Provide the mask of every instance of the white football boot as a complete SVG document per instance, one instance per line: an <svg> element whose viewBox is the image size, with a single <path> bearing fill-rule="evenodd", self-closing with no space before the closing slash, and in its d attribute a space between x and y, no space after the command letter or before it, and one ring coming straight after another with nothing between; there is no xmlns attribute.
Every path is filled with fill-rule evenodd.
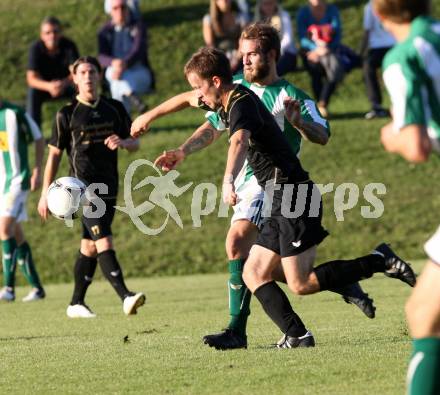
<svg viewBox="0 0 440 395"><path fill-rule="evenodd" d="M66 313L69 318L95 318L96 314L91 311L86 305L82 304L78 304L74 305L69 305L67 308Z"/></svg>
<svg viewBox="0 0 440 395"><path fill-rule="evenodd" d="M146 299L145 295L143 293L139 292L132 296L128 296L124 298L123 305L123 310L126 315L132 315L137 314L137 309L145 303L145 299Z"/></svg>
<svg viewBox="0 0 440 395"><path fill-rule="evenodd" d="M15 295L14 291L8 288L9 287L5 287L0 290L0 300L11 302L15 300Z"/></svg>
<svg viewBox="0 0 440 395"><path fill-rule="evenodd" d="M33 288L28 294L28 295L23 298L22 301L25 302L30 302L40 300L45 298L45 293L44 289L40 288L42 289Z"/></svg>

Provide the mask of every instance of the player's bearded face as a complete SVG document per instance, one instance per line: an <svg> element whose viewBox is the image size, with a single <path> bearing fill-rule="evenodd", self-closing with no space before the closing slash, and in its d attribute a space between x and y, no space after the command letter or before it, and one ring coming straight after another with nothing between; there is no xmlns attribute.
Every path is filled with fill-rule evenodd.
<svg viewBox="0 0 440 395"><path fill-rule="evenodd" d="M220 108L222 103L221 98L220 91L216 88L212 82L201 78L199 75L194 72L190 72L187 76L188 81L193 89L196 90L198 97L199 101L213 110L216 110Z"/></svg>
<svg viewBox="0 0 440 395"><path fill-rule="evenodd" d="M259 82L267 77L270 71L270 65L269 56L261 51L256 40L242 40L240 43L240 51L243 57L244 74L245 78L248 82Z"/></svg>

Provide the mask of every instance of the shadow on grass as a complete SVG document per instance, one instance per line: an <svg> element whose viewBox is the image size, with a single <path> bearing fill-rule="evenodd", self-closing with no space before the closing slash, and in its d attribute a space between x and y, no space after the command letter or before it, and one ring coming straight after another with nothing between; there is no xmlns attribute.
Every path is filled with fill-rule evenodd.
<svg viewBox="0 0 440 395"><path fill-rule="evenodd" d="M168 27L180 24L184 22L196 20L202 20L203 16L209 11L209 4L203 2L198 4L169 6L143 13L143 17L149 27L158 26L166 26Z"/></svg>
<svg viewBox="0 0 440 395"><path fill-rule="evenodd" d="M32 340L49 339L61 338L65 338L67 336L20 336L16 337L4 337L0 338L0 341L15 341L24 340L28 341Z"/></svg>
<svg viewBox="0 0 440 395"><path fill-rule="evenodd" d="M366 112L352 112L338 113L334 113L332 112L329 118L330 121L335 120L344 120L361 119L366 121L367 122L364 117L365 113Z"/></svg>

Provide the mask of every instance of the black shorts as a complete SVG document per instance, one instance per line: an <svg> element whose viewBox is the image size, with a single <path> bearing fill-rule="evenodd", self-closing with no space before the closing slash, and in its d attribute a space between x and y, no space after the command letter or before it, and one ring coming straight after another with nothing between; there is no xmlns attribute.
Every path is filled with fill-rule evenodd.
<svg viewBox="0 0 440 395"><path fill-rule="evenodd" d="M328 236L328 233L321 224L322 216L322 200L319 192L313 182L309 182L304 184L294 184L291 199L286 199L286 203L282 202L282 196L286 189L283 187L281 191L275 191L270 218L266 218L263 223L262 228L255 243L270 250L283 257L295 256L320 243ZM289 209L287 210L282 210L282 203ZM286 215L285 211L290 213Z"/></svg>
<svg viewBox="0 0 440 395"><path fill-rule="evenodd" d="M82 230L83 228L82 237L83 239L87 239L95 241L110 235L111 237L112 233L111 227L115 212L116 198L111 198L107 199L100 198L105 204L105 211L103 215L99 218L91 218L85 215L82 216ZM93 211L94 213L97 208L93 203L91 203Z"/></svg>

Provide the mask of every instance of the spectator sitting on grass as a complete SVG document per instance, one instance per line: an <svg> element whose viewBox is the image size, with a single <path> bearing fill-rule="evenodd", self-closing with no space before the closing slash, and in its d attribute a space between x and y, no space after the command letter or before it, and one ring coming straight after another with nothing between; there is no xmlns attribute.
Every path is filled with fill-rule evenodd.
<svg viewBox="0 0 440 395"><path fill-rule="evenodd" d="M238 11L238 7L230 0L210 0L210 12L203 17L203 33L204 41L206 46L218 48L225 52L230 62L231 68L234 72L238 70L242 67L241 58L238 51L238 43L241 32L246 23L246 17Z"/></svg>
<svg viewBox="0 0 440 395"><path fill-rule="evenodd" d="M126 0L112 0L111 20L102 27L98 35L99 60L102 66L106 68L105 77L109 83L112 98L121 101L129 112L132 106L139 112L144 112L147 108L141 101L138 95L151 91L154 87L154 76L149 63L147 48L147 28L141 20L135 21L131 19Z"/></svg>
<svg viewBox="0 0 440 395"><path fill-rule="evenodd" d="M281 47L281 54L277 64L277 75L282 76L288 72L295 71L297 62L297 50L295 45L291 19L289 13L283 9L277 0L258 0L255 11L255 21L260 21L268 23L276 29L280 33Z"/></svg>
<svg viewBox="0 0 440 395"><path fill-rule="evenodd" d="M61 22L56 18L51 16L44 18L40 26L40 39L34 42L30 47L28 64L26 76L28 86L27 103L27 111L35 121L40 128L41 126L41 116L42 104L46 101L63 97L71 97L74 93L73 83L70 73L69 66L80 56L75 43L67 38L62 36L61 29Z"/></svg>

